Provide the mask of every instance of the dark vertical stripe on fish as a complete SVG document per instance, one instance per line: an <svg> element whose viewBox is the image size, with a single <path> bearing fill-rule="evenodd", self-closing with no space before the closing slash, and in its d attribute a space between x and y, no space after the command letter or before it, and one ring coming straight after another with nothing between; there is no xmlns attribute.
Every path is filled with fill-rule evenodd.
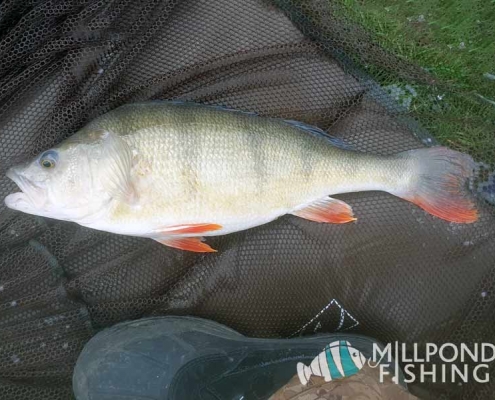
<svg viewBox="0 0 495 400"><path fill-rule="evenodd" d="M188 195L194 196L188 200L190 201L195 201L195 197L199 196L198 189L199 180L198 178L203 160L202 147L204 141L207 140L207 135L201 135L196 128L201 121L202 117L201 113L195 113L189 110L182 113L181 118L184 122L184 127L189 130L184 136L186 139L186 144L182 143L180 147L181 157L187 161L184 165L182 172L184 178L184 189Z"/></svg>
<svg viewBox="0 0 495 400"><path fill-rule="evenodd" d="M249 149L254 166L254 171L256 178L256 195L259 196L263 193L266 183L266 176L267 172L266 167L266 158L267 144L266 135L262 134L256 134L258 133L253 131L246 135L247 143L247 149ZM248 127L248 116L245 120L246 128Z"/></svg>

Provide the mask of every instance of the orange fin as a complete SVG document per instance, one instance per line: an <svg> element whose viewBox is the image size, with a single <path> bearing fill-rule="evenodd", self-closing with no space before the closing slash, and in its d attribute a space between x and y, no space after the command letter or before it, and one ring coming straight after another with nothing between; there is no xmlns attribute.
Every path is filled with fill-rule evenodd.
<svg viewBox="0 0 495 400"><path fill-rule="evenodd" d="M435 216L450 222L463 223L472 223L478 220L478 213L475 202L466 189L469 179L474 176L475 164L471 156L443 147L431 147L433 148L413 150L399 154L399 156L414 160L417 166L416 178L407 190L392 192L396 195L415 204Z"/></svg>
<svg viewBox="0 0 495 400"><path fill-rule="evenodd" d="M222 229L221 225L209 223L203 223L201 224L192 224L178 225L165 227L162 229L158 229L157 233L164 235L194 234L203 234L207 232L216 231Z"/></svg>
<svg viewBox="0 0 495 400"><path fill-rule="evenodd" d="M433 215L446 221L458 223L472 223L478 221L478 213L473 202L467 199L459 199L456 201L444 202L438 201L435 199L427 199L419 195L412 197L403 197L407 200L411 202Z"/></svg>
<svg viewBox="0 0 495 400"><path fill-rule="evenodd" d="M218 252L214 249L207 244L201 241L203 238L193 237L172 237L164 239L153 239L160 243L167 246L179 249L194 252L205 253Z"/></svg>
<svg viewBox="0 0 495 400"><path fill-rule="evenodd" d="M353 212L351 206L344 202L330 197L326 197L291 213L292 214L305 219L317 222L330 223L336 223L338 224L351 222L357 220L353 215Z"/></svg>

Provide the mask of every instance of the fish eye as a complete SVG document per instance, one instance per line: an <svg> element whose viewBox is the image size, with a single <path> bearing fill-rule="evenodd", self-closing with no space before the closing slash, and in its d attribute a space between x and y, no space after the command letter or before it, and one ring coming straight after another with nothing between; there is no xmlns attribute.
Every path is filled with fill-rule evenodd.
<svg viewBox="0 0 495 400"><path fill-rule="evenodd" d="M55 166L53 165L55 165L53 161L46 159L45 159L41 161L41 165L46 168L51 168Z"/></svg>
<svg viewBox="0 0 495 400"><path fill-rule="evenodd" d="M50 150L45 152L41 155L39 163L44 168L54 168L56 164L58 158L58 154L54 151Z"/></svg>

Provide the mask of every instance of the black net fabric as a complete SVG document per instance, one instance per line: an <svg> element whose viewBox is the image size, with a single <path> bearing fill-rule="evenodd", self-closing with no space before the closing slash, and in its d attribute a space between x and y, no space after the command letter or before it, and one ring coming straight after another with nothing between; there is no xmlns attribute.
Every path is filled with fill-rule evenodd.
<svg viewBox="0 0 495 400"><path fill-rule="evenodd" d="M351 204L360 221L345 226L317 224L290 216L254 229L208 240L220 253L204 256L168 248L150 240L109 234L66 223L22 214L0 207L0 400L72 399L71 374L78 355L85 343L100 329L124 320L156 315L193 315L219 321L247 335L262 337L291 337L319 332L350 332L366 334L385 342L490 342L495 337L495 218L493 206L479 195L480 221L469 225L449 224L431 216L412 205L385 193L365 192L337 196ZM189 0L108 0L7 0L0 2L0 198L16 190L14 184L3 175L7 168L62 141L95 117L125 103L150 99L177 99L231 107L311 123L351 143L356 149L384 155L437 143L431 134L440 115L416 114L393 99L368 70L371 64L380 74L394 74L397 79L423 88L449 90L424 70L394 57L372 42L366 33L340 15L335 1ZM410 384L410 391L425 399L489 399L495 390L493 374L490 384Z"/></svg>

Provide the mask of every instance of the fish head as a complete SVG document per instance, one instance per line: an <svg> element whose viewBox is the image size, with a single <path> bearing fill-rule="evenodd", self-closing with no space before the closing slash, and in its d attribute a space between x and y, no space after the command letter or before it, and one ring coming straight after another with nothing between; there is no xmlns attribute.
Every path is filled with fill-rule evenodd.
<svg viewBox="0 0 495 400"><path fill-rule="evenodd" d="M351 346L347 346L350 356L355 366L360 370L365 365L366 361L366 359L364 355L358 350Z"/></svg>
<svg viewBox="0 0 495 400"><path fill-rule="evenodd" d="M102 208L109 198L102 192L95 175L101 160L101 152L97 146L84 143L69 143L45 151L29 162L10 168L6 175L19 186L20 192L11 194L5 198L5 203L9 208L31 214L64 220L76 221L84 218Z"/></svg>

